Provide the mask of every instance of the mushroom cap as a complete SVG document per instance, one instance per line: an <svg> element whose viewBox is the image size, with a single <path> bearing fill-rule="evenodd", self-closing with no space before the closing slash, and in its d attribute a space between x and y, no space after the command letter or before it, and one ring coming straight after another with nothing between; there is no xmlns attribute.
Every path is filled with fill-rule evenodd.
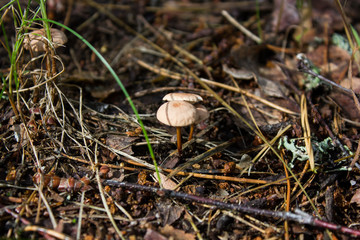
<svg viewBox="0 0 360 240"><path fill-rule="evenodd" d="M191 104L187 102L183 101L170 101L172 102L167 102L160 106L160 107L157 112L157 119L163 124L175 127L181 127L188 126L196 122L196 108Z"/></svg>
<svg viewBox="0 0 360 240"><path fill-rule="evenodd" d="M203 101L203 98L200 96L196 94L188 93L184 93L178 92L180 93L170 93L164 96L163 99L165 101L176 101L176 100L180 101L184 101L192 103L197 103L195 102Z"/></svg>
<svg viewBox="0 0 360 240"><path fill-rule="evenodd" d="M201 122L202 121L206 120L209 116L209 113L205 107L206 106L204 106L200 104L196 104L195 106L196 110L196 118L195 122L196 124Z"/></svg>
<svg viewBox="0 0 360 240"><path fill-rule="evenodd" d="M30 48L35 52L46 51L46 45L48 40L46 38L46 34L44 29L39 29L29 33L27 37L24 38L24 45L25 49L29 50ZM67 38L65 34L61 31L57 29L51 27L50 31L52 39L53 47L56 48L66 43L67 42Z"/></svg>

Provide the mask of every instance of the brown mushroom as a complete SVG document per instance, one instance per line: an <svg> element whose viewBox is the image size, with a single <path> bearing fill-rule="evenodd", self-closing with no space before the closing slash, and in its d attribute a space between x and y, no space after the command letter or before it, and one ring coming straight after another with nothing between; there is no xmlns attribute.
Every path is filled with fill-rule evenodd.
<svg viewBox="0 0 360 240"><path fill-rule="evenodd" d="M46 34L44 29L39 29L31 32L28 35L24 40L24 48L28 50L31 48L32 51L37 52L45 52L46 50L47 43ZM67 42L67 38L65 34L61 31L57 29L51 27L50 31L52 39L52 43L54 48L61 46Z"/></svg>
<svg viewBox="0 0 360 240"><path fill-rule="evenodd" d="M175 101L167 102L160 106L157 112L157 119L163 124L171 126L176 127L177 133L177 148L180 157L181 155L182 146L181 135L181 127L192 125L196 120L196 108L191 104L187 102L183 101L179 101Z"/></svg>
<svg viewBox="0 0 360 240"><path fill-rule="evenodd" d="M188 102L192 104L195 104L201 101L203 101L203 99L200 95L189 93L185 93L179 92L177 93L170 93L164 96L163 99L165 101L184 101ZM209 115L206 109L203 105L198 105L200 109L197 111L200 112L196 115L200 115L198 117L202 119L197 121L193 124L191 124L189 136L188 140L191 140L193 135L194 129L195 124L196 124L206 119Z"/></svg>

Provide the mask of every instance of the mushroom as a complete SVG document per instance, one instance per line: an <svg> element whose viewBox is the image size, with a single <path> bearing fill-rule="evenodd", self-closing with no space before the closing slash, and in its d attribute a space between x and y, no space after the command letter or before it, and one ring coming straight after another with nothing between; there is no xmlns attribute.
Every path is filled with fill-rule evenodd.
<svg viewBox="0 0 360 240"><path fill-rule="evenodd" d="M31 32L27 35L29 36L24 39L24 45L25 49L29 50L31 48L32 51L37 52L41 52L41 51L45 52L46 50L47 43L46 34L44 29L39 29ZM56 48L60 46L61 46L67 42L67 38L65 34L61 31L57 29L51 27L50 31L52 39L53 47Z"/></svg>
<svg viewBox="0 0 360 240"><path fill-rule="evenodd" d="M163 99L165 101L169 101L169 102L177 100L181 101L185 101L195 105L197 112L197 119L195 123L191 124L188 140L191 140L193 135L194 129L195 124L199 123L209 117L209 113L203 105L197 104L195 104L199 102L204 100L203 99L202 97L196 94L178 92L180 93L170 93L164 96Z"/></svg>
<svg viewBox="0 0 360 240"><path fill-rule="evenodd" d="M183 101L175 100L176 101L167 102L160 106L157 112L157 119L163 124L171 126L176 127L177 137L177 148L180 157L181 155L182 148L181 135L181 127L188 126L194 124L196 120L197 114L196 108L191 104L187 102Z"/></svg>
<svg viewBox="0 0 360 240"><path fill-rule="evenodd" d="M194 103L198 102L203 101L202 97L196 94L188 93L183 93L179 92L181 93L170 93L164 96L163 99L165 101L175 101L173 100L185 101L193 104Z"/></svg>
<svg viewBox="0 0 360 240"><path fill-rule="evenodd" d="M209 117L209 113L205 107L205 106L202 105L198 103L193 106L196 108L196 119L194 123L191 126L189 135L188 140L189 142L192 138L194 130L194 126L199 123L205 120Z"/></svg>

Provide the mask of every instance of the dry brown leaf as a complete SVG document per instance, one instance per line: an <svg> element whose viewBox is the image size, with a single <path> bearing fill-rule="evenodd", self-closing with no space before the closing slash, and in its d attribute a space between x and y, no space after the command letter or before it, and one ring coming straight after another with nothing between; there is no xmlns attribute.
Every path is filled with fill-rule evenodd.
<svg viewBox="0 0 360 240"><path fill-rule="evenodd" d="M169 225L167 225L161 229L161 233L169 237L173 237L173 239L178 240L194 240L196 239L195 234L189 233L185 233L185 231L177 229Z"/></svg>
<svg viewBox="0 0 360 240"><path fill-rule="evenodd" d="M355 193L352 197L350 201L350 203L355 203L359 205L360 205L360 189L357 189Z"/></svg>
<svg viewBox="0 0 360 240"><path fill-rule="evenodd" d="M162 185L163 188L165 189L174 190L176 188L177 184L166 176L164 174L160 173L159 173ZM158 174L154 173L154 177L158 180L157 175Z"/></svg>
<svg viewBox="0 0 360 240"><path fill-rule="evenodd" d="M172 224L176 221L182 216L184 211L184 207L175 205L169 202L165 202L167 203L158 204L157 208L159 209L161 215L162 223L163 226Z"/></svg>
<svg viewBox="0 0 360 240"><path fill-rule="evenodd" d="M341 86L346 88L351 89L356 93L360 93L360 78L354 77L350 80L351 79L347 78L343 79L340 83Z"/></svg>
<svg viewBox="0 0 360 240"><path fill-rule="evenodd" d="M134 154L134 153L131 148L132 143L139 138L135 137L133 137L117 135L108 135L106 139L106 145L107 145L115 149L126 153L130 155Z"/></svg>
<svg viewBox="0 0 360 240"><path fill-rule="evenodd" d="M340 107L341 105L341 111L344 113L345 117L350 119L350 120L358 122L360 118L360 115L358 111L356 111L356 105L355 105L353 97L341 92L334 92L330 94L330 96Z"/></svg>
<svg viewBox="0 0 360 240"><path fill-rule="evenodd" d="M158 232L151 229L147 229L146 233L144 237L144 240L166 240L169 239L165 237Z"/></svg>
<svg viewBox="0 0 360 240"><path fill-rule="evenodd" d="M229 67L225 64L223 64L223 71L228 74L232 76L232 77L236 79L247 80L251 80L255 78L255 74L252 72L244 69L240 69L232 68Z"/></svg>
<svg viewBox="0 0 360 240"><path fill-rule="evenodd" d="M300 20L300 16L296 6L296 0L275 0L274 3L274 10L272 13L272 23L271 21L273 31L277 30L279 31L283 31L285 30L292 25L296 25L298 24Z"/></svg>
<svg viewBox="0 0 360 240"><path fill-rule="evenodd" d="M264 77L258 76L257 81L258 84L261 89L265 94L265 95L275 97L283 97L285 96L284 92L288 91L284 88L284 86L279 84L279 83L268 79Z"/></svg>

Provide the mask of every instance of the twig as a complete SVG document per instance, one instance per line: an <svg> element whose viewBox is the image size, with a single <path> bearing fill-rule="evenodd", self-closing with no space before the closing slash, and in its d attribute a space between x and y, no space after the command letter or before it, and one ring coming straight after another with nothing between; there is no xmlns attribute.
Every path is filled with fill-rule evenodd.
<svg viewBox="0 0 360 240"><path fill-rule="evenodd" d="M211 96L211 94L206 91L206 90L194 88L182 87L156 87L158 88L142 90L134 93L134 97L140 97L144 96L148 94L152 94L161 92L170 91L168 92L180 91L195 92L203 96L205 95L207 96Z"/></svg>
<svg viewBox="0 0 360 240"><path fill-rule="evenodd" d="M230 195L227 197L228 199L232 198L236 196L238 197L243 196L251 192L255 192L267 187L271 186L269 185L280 184L285 184L285 180L286 182L287 178L282 178L275 181L267 183L263 185L254 187L239 193L237 193ZM294 176L290 176L289 179L292 179L293 177ZM298 176L298 174L295 175Z"/></svg>
<svg viewBox="0 0 360 240"><path fill-rule="evenodd" d="M260 134L264 137L265 137L261 130L260 129L258 124L257 123L255 118L250 109L250 107L244 95L241 95L241 97L250 117L251 121L253 122L254 126L257 130L259 133ZM239 88L238 85L237 88Z"/></svg>
<svg viewBox="0 0 360 240"><path fill-rule="evenodd" d="M66 235L55 230L47 229L39 226L33 225L29 225L24 228L25 233L27 231L35 231L40 233L46 237L47 234L48 236L47 235L48 239L47 237L48 240L50 235L51 236L54 237L58 239L64 240L68 240L72 239L71 237L67 236Z"/></svg>
<svg viewBox="0 0 360 240"><path fill-rule="evenodd" d="M299 59L298 66L298 70L301 72L303 72L311 75L318 78L323 81L329 84L338 88L344 92L345 92L352 95L352 93L353 91L347 88L343 87L340 85L326 78L321 75L316 73L307 67L305 63L304 63L302 59Z"/></svg>
<svg viewBox="0 0 360 240"><path fill-rule="evenodd" d="M115 201L114 202L114 203L118 208L127 218L128 219L124 218L128 221L134 221L133 217L132 217L128 211L126 211L126 209L118 203ZM107 195L110 197L108 193Z"/></svg>
<svg viewBox="0 0 360 240"><path fill-rule="evenodd" d="M35 225L30 225L31 223L30 221L13 212L7 207L2 207L0 210L3 210L15 218L20 220L23 224L27 225L24 230L25 231L36 231L45 236L45 235L49 235L57 238L66 240L67 239L71 239L71 238L65 235L54 230L48 229L43 228Z"/></svg>
<svg viewBox="0 0 360 240"><path fill-rule="evenodd" d="M299 180L302 180L305 175L305 173L309 172L308 171L308 169L310 165L309 161L307 161L301 173L300 174ZM291 193L294 193L297 189L298 185L296 182L293 188Z"/></svg>
<svg viewBox="0 0 360 240"><path fill-rule="evenodd" d="M248 30L232 17L226 10L222 10L222 15L232 24L236 27L247 36L257 43L258 44L260 44L262 42L260 38L256 36Z"/></svg>
<svg viewBox="0 0 360 240"><path fill-rule="evenodd" d="M288 212L290 211L290 204L291 184L289 178L289 174L285 165L286 163L287 165L287 161L284 157L284 163L283 163L285 175L287 179L286 193L286 197L284 203L285 201L285 211ZM284 238L287 240L289 239L289 233L288 222L287 219L284 223L284 229L285 231ZM284 150L280 153L283 158L284 155Z"/></svg>
<svg viewBox="0 0 360 240"><path fill-rule="evenodd" d="M341 232L342 233L355 236L360 236L360 231L346 227L323 221L308 214L298 209L296 209L294 213L290 212L276 211L254 208L237 204L232 204L219 201L203 197L170 190L136 184L132 183L115 181L116 180L104 180L103 184L116 187L122 187L135 190L151 192L161 197L171 197L181 199L192 202L209 205L213 206L220 209L233 210L245 213L250 214L274 218L279 218L285 220L294 221L299 223L328 229Z"/></svg>
<svg viewBox="0 0 360 240"><path fill-rule="evenodd" d="M359 158L360 150L360 141L358 141L358 145L356 150L355 155L350 165L351 169L353 166L354 168L355 162L356 164Z"/></svg>
<svg viewBox="0 0 360 240"><path fill-rule="evenodd" d="M84 203L85 191L82 191L81 196L80 208L79 213L78 220L79 218L78 223L77 232L76 236L76 240L79 240L81 237L81 229L82 221L83 211Z"/></svg>
<svg viewBox="0 0 360 240"><path fill-rule="evenodd" d="M252 221L267 228L271 228L272 229L278 233L281 233L282 231L283 230L279 228L272 225L270 224L272 223L266 223L268 222L261 221L249 215L246 215L247 218Z"/></svg>
<svg viewBox="0 0 360 240"><path fill-rule="evenodd" d="M1 206L0 211L4 210L6 212L15 218L20 220L23 224L27 225L31 224L30 221L20 216L20 215L15 213L8 208L10 207L5 207Z"/></svg>
<svg viewBox="0 0 360 240"><path fill-rule="evenodd" d="M309 122L308 117L307 107L306 98L304 94L302 94L301 97L301 124L303 129L304 139L306 151L309 157L308 161L309 161L311 169L311 170L315 171L315 161L313 148L311 142L311 130Z"/></svg>
<svg viewBox="0 0 360 240"><path fill-rule="evenodd" d="M83 97L82 92L82 88L79 88L79 103L78 116L78 121L80 125L81 129L81 133L83 141L85 148L86 153L90 162L91 162L91 167L94 168L94 164L92 161L86 139L85 135L89 134L88 133L88 131L84 126L83 120L83 116L82 109L83 105L82 101Z"/></svg>
<svg viewBox="0 0 360 240"><path fill-rule="evenodd" d="M53 228L56 229L57 225L57 223L55 217L47 200L45 196L42 191L42 187L44 180L43 182L43 177L40 178L42 179L40 185L41 186L37 186L37 190L39 194L41 199L46 207L47 211L48 211L49 217L51 221Z"/></svg>
<svg viewBox="0 0 360 240"><path fill-rule="evenodd" d="M173 13L193 13L200 14L207 13L205 14L214 13L219 13L221 9L241 9L241 11L254 11L256 7L255 2L250 0L245 1L235 1L223 2L219 1L213 2L196 2L186 1L188 2L180 1L176 1L171 4L164 6L158 6L150 4L146 6L146 11L151 12L156 12L160 13L164 12L168 14ZM121 4L117 3L108 3L98 4L98 7L115 10L119 10L127 12L133 9L131 5L127 4ZM261 10L269 11L273 8L269 1L259 0L258 2L260 3L259 8Z"/></svg>
<svg viewBox="0 0 360 240"><path fill-rule="evenodd" d="M219 180L227 181L244 183L255 184L282 184L282 182L286 179L282 179L272 182L271 183L265 180L257 179L243 178L227 176L222 176L206 174L196 173L188 172L184 172L180 171L176 173L176 175L183 176L193 175L191 176L193 177L206 179ZM163 171L172 173L171 172L174 170L168 169L162 169Z"/></svg>
<svg viewBox="0 0 360 240"><path fill-rule="evenodd" d="M201 81L208 84L226 89L232 91L237 92L243 94L248 97L252 98L268 106L276 109L283 112L293 115L299 115L299 113L292 111L277 105L271 102L259 97L244 90L240 88L233 87L225 84L209 80L202 78L200 78Z"/></svg>
<svg viewBox="0 0 360 240"><path fill-rule="evenodd" d="M184 218L190 222L190 224L192 227L197 236L197 237L199 240L203 240L203 239L199 230L193 220L192 217L187 210L185 210L185 214Z"/></svg>
<svg viewBox="0 0 360 240"><path fill-rule="evenodd" d="M273 111L268 111L268 109L261 109L252 103L247 102L245 103L242 98L243 97L234 97L229 100L232 102L246 107L247 106L251 109L255 110L256 111L262 115L267 116L274 119L278 120L279 119L279 115L275 115L275 113L281 114L277 112L274 113Z"/></svg>
<svg viewBox="0 0 360 240"><path fill-rule="evenodd" d="M242 218L239 216L234 215L232 212L228 211L223 211L224 214L233 218L244 224L245 224L258 231L263 234L265 234L265 230L264 230L248 221L243 218Z"/></svg>

